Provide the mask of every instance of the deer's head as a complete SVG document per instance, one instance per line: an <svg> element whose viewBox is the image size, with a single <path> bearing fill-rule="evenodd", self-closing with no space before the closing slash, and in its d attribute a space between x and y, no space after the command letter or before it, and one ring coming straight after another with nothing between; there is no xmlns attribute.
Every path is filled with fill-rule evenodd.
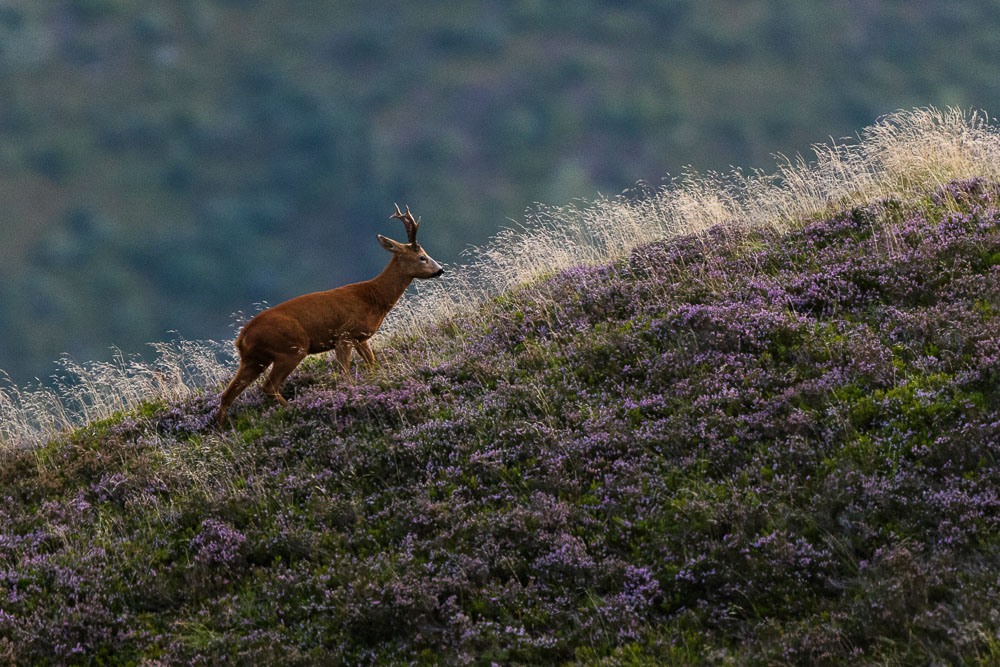
<svg viewBox="0 0 1000 667"><path fill-rule="evenodd" d="M406 228L408 243L401 243L378 234L378 241L385 249L393 253L402 271L415 278L424 279L438 277L444 273L443 268L425 252L415 239L420 222L414 219L407 206L404 214L396 204L396 213L390 217L400 219Z"/></svg>

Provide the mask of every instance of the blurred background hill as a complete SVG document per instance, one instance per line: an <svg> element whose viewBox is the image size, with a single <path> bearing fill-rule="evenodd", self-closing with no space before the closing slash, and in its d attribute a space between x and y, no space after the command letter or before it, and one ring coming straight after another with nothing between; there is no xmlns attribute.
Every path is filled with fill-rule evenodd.
<svg viewBox="0 0 1000 667"><path fill-rule="evenodd" d="M459 262L462 248L485 241L536 201L554 204L619 192L643 180L654 184L688 165L699 170L773 166L772 153L806 152L810 144L849 135L895 109L929 105L1000 109L1000 4L984 0L848 2L701 0L446 2L301 2L287 0L0 0L0 365L18 384L51 374L61 352L79 359L108 359L113 344L132 354L175 331L187 338L228 338L235 311L373 276L388 260L374 234L402 237L401 225L388 219L393 202L406 203L426 220L421 239L438 261Z"/></svg>

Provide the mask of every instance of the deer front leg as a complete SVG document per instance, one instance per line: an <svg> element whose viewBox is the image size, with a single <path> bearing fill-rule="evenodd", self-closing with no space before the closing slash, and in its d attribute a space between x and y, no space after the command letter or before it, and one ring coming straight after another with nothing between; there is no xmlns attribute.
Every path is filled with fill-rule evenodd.
<svg viewBox="0 0 1000 667"><path fill-rule="evenodd" d="M352 347L350 341L342 340L335 345L335 354L338 362L345 373L349 373L350 369L350 360L352 352Z"/></svg>
<svg viewBox="0 0 1000 667"><path fill-rule="evenodd" d="M372 350L366 340L354 341L354 349L356 349L361 357L365 360L369 367L375 367L375 358Z"/></svg>

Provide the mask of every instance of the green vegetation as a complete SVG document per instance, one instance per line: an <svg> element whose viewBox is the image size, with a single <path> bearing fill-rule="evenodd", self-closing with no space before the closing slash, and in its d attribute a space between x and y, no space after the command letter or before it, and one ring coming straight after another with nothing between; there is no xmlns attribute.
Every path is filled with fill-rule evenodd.
<svg viewBox="0 0 1000 667"><path fill-rule="evenodd" d="M62 351L81 359L106 359L112 343L131 353L177 329L187 338L224 337L232 314L266 298L273 303L305 291L368 277L384 261L372 235L389 230L391 202L408 203L428 221L423 233L435 256L454 262L466 245L481 244L509 218L520 219L526 203L621 192L641 179L653 182L689 163L702 170L768 163L771 152L794 153L816 141L848 134L888 112L924 103L1000 109L1000 84L993 66L1000 56L1000 12L994 2L964 0L866 3L687 1L450 3L428 6L394 2L306 3L289 0L53 0L13 0L0 6L0 269L0 363L20 384L35 374L47 375Z"/></svg>
<svg viewBox="0 0 1000 667"><path fill-rule="evenodd" d="M0 655L28 664L328 663L735 664L977 664L996 658L1000 530L999 317L1000 183L971 178L908 200L884 199L805 222L791 231L731 225L642 246L612 264L566 269L382 349L383 369L350 377L336 376L328 359L313 359L291 376L289 405L280 409L252 391L237 403L234 429L220 436L210 431L216 397L213 392L97 422L37 449L7 449L0 480Z"/></svg>

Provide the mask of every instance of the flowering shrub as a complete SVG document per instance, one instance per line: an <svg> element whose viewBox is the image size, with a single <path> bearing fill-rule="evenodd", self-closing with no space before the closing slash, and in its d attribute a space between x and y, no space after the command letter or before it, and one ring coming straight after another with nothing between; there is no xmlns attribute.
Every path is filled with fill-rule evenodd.
<svg viewBox="0 0 1000 667"><path fill-rule="evenodd" d="M991 659L1000 652L1000 586L996 566L1000 541L1000 216L997 185L974 180L950 184L916 202L878 201L786 232L723 228L637 249L627 260L604 266L572 269L493 300L476 319L444 321L432 342L400 340L379 352L384 368L354 377L334 376L324 360L304 364L288 383L289 407L277 408L251 393L234 408L235 430L219 437L208 430L216 397L209 395L81 429L67 440L11 458L0 472L0 653L20 662L181 664L248 663L722 662L807 664L838 662L948 663Z"/></svg>

